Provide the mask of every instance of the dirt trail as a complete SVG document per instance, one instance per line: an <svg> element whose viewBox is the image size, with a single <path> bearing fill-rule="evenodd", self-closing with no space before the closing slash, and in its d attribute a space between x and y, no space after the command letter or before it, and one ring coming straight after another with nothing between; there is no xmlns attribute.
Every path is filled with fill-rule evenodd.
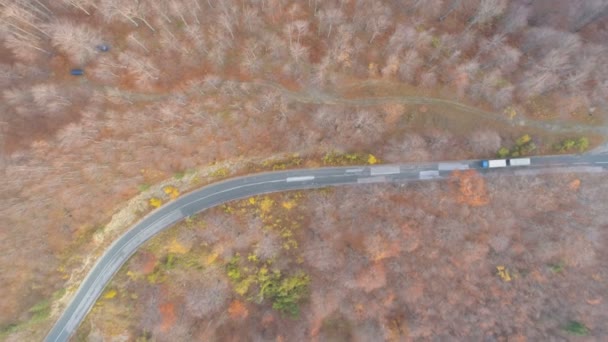
<svg viewBox="0 0 608 342"><path fill-rule="evenodd" d="M388 104L423 105L437 105L450 106L463 113L485 119L489 119L509 125L514 126L529 127L543 130L554 133L593 134L608 136L608 125L589 125L580 123L543 121L520 117L513 120L504 115L476 108L451 100L420 96L399 96L367 97L354 99L341 97L325 90L313 89L298 91L291 91L280 84L272 81L262 80L255 80L250 82L230 81L240 84L250 84L270 88L281 93L285 98L302 103L334 105L359 106L376 106ZM106 95L119 96L128 102L155 101L165 99L179 95L189 95L202 90L200 84L185 90L167 94L160 94L124 91L114 87L100 86L92 87L105 90Z"/></svg>

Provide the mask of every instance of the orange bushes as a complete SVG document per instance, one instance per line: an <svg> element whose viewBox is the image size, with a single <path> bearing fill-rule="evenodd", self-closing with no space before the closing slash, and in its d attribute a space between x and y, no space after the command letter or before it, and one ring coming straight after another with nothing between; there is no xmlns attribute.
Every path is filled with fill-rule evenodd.
<svg viewBox="0 0 608 342"><path fill-rule="evenodd" d="M450 181L451 184L456 193L456 200L460 203L475 207L483 206L488 204L489 200L485 185L485 180L474 170L467 170L463 171L457 170L452 173Z"/></svg>
<svg viewBox="0 0 608 342"><path fill-rule="evenodd" d="M174 304L170 302L166 302L159 306L159 310L162 316L161 331L166 332L173 326L176 320L175 308Z"/></svg>

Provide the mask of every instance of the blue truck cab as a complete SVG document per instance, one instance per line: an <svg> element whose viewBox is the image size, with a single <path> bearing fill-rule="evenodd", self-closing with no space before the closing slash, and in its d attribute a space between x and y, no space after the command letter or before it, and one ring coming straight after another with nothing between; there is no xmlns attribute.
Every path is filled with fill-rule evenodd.
<svg viewBox="0 0 608 342"><path fill-rule="evenodd" d="M482 160L481 163L482 168L489 168L489 161L487 160Z"/></svg>

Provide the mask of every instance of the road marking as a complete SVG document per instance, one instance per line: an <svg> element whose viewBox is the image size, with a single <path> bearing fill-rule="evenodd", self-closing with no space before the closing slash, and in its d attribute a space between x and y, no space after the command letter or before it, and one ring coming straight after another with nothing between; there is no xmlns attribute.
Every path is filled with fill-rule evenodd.
<svg viewBox="0 0 608 342"><path fill-rule="evenodd" d="M372 183L377 183L386 182L386 177L382 176L378 176L374 177L362 177L357 179L357 183L361 184Z"/></svg>
<svg viewBox="0 0 608 342"><path fill-rule="evenodd" d="M90 287L91 291L86 292L81 300L76 306L66 322L57 335L59 339L65 332L69 332L69 336L79 324L82 318L83 313L92 308L93 305L86 303L90 301L93 294L97 293L97 298L102 293L104 285L108 282L107 278L111 279L113 275L106 272L113 268L113 271L118 271L119 266L123 264L118 265L113 262L108 262L99 275L94 278L89 272L74 294L66 309L70 307L79 293L81 288L89 278L89 274L93 277L92 284ZM286 179L279 179L239 185L194 199L187 203L181 205L178 210L155 221L151 224L155 229L148 228L137 233L130 238L138 237L147 239L157 234L157 229L162 231L163 226L154 226L159 221L164 221L165 224L172 223L172 215L183 216L181 209L198 202L225 192L233 191L240 188L254 187L261 184L276 183L288 181L294 182L315 179L315 176L304 176L302 177L289 177ZM399 167L383 166L372 167L371 175L378 175L399 174ZM604 167L579 167L575 168L555 168L548 173L577 171L590 172L602 172ZM437 170L419 171L419 179L431 179L442 178ZM358 183L370 183L387 181L386 177L380 176L375 177L362 177L357 180ZM120 251L132 249L132 244L128 244L134 240L129 239ZM361 172L366 169L349 169L344 172ZM104 253L94 266L91 271L95 270L97 265L103 259L106 254ZM597 164L608 164L608 161L604 162L590 162ZM340 177L340 175L330 175L324 177ZM572 164L554 164L555 166L570 165ZM403 169L413 168L404 165ZM57 323L64 319L62 315ZM138 248L134 248L131 252L135 252ZM520 171L515 174L525 174ZM578 165L587 163L573 163ZM547 165L538 165L539 168ZM119 243L121 238L114 242ZM119 256L118 261L124 258Z"/></svg>
<svg viewBox="0 0 608 342"><path fill-rule="evenodd" d="M364 171L363 167L358 169L348 169L344 172L347 173L360 173Z"/></svg>
<svg viewBox="0 0 608 342"><path fill-rule="evenodd" d="M298 177L288 177L286 178L286 182L297 182L314 180L315 178L315 176L302 176Z"/></svg>
<svg viewBox="0 0 608 342"><path fill-rule="evenodd" d="M604 168L599 166L573 166L569 167L555 167L551 168L521 169L514 171L515 175L530 175L545 174L568 173L575 173L579 172L584 173L594 173L605 172Z"/></svg>
<svg viewBox="0 0 608 342"><path fill-rule="evenodd" d="M583 162L577 162L575 163L571 163L574 165L584 165L588 163Z"/></svg>
<svg viewBox="0 0 608 342"><path fill-rule="evenodd" d="M440 178L439 171L435 170L429 170L425 171L420 171L419 174L419 179L429 179Z"/></svg>
<svg viewBox="0 0 608 342"><path fill-rule="evenodd" d="M438 166L438 170L446 171L455 170L465 170L469 169L469 166L465 164L457 163L439 163Z"/></svg>
<svg viewBox="0 0 608 342"><path fill-rule="evenodd" d="M377 167L371 167L370 173L372 176L379 175L399 174L401 169L397 166L379 166Z"/></svg>

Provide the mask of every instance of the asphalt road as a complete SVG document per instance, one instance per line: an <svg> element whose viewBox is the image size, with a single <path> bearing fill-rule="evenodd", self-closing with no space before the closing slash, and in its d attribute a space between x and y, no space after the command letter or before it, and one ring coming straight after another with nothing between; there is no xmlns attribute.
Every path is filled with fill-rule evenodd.
<svg viewBox="0 0 608 342"><path fill-rule="evenodd" d="M482 174L495 173L503 173L513 175L525 175L558 172L604 172L608 166L608 155L588 155L570 156L554 156L532 157L530 166L512 167L496 169L482 169L480 160L391 165L357 166L296 170L265 173L230 179L210 185L182 196L149 214L113 243L96 263L77 291L72 300L47 336L46 341L67 341L76 330L112 277L139 247L152 237L180 220L199 212L226 202L261 194L290 190L320 188L330 186L428 180L447 178L454 169L478 169Z"/></svg>

